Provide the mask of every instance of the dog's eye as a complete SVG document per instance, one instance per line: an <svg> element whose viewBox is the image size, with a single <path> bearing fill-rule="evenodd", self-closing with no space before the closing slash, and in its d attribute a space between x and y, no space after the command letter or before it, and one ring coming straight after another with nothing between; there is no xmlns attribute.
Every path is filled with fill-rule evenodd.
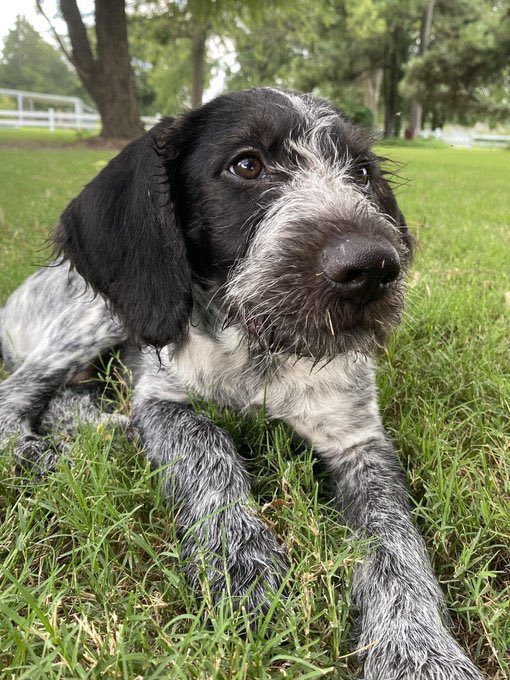
<svg viewBox="0 0 510 680"><path fill-rule="evenodd" d="M250 156L239 159L230 166L229 170L231 173L244 179L251 180L265 176L265 169L261 161L256 156Z"/></svg>
<svg viewBox="0 0 510 680"><path fill-rule="evenodd" d="M357 170L357 174L360 184L364 187L368 187L370 183L370 174L369 170L368 165L360 165Z"/></svg>

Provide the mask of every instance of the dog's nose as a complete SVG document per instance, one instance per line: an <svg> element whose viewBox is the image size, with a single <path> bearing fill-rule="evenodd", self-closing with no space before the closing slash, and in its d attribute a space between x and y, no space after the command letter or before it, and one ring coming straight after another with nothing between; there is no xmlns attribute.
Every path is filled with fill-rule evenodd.
<svg viewBox="0 0 510 680"><path fill-rule="evenodd" d="M373 301L382 296L399 275L400 271L400 260L396 249L386 239L376 240L367 236L352 234L343 237L327 245L322 252L322 266L324 275L331 281L335 283L335 287L342 298L358 303L367 303Z"/></svg>

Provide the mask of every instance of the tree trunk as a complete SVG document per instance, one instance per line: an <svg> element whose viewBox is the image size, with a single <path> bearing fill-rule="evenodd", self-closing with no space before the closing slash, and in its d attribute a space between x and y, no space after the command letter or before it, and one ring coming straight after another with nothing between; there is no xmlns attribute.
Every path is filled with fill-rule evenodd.
<svg viewBox="0 0 510 680"><path fill-rule="evenodd" d="M406 130L406 139L415 139L421 130L422 126L422 106L420 102L415 98L411 101L410 117L409 126Z"/></svg>
<svg viewBox="0 0 510 680"><path fill-rule="evenodd" d="M435 0L429 0L424 10L421 27L421 31L419 51L419 55L422 56L427 52L429 42L433 15ZM412 101L411 106L409 126L406 131L406 139L413 139L418 135L422 127L422 106L420 101L415 97Z"/></svg>
<svg viewBox="0 0 510 680"><path fill-rule="evenodd" d="M192 108L198 108L202 103L204 87L205 56L206 52L206 32L198 27L196 27L192 36L192 85L191 102Z"/></svg>
<svg viewBox="0 0 510 680"><path fill-rule="evenodd" d="M133 71L131 65L128 45L125 0L95 0L96 57L94 57L85 26L75 0L60 0L60 9L67 26L72 49L70 57L83 85L96 104L101 117L103 137L130 139L137 137L144 131L140 119Z"/></svg>
<svg viewBox="0 0 510 680"><path fill-rule="evenodd" d="M363 91L363 103L373 114L374 121L376 121L378 117L379 102L383 77L383 69L379 68L364 72L361 76L361 80Z"/></svg>
<svg viewBox="0 0 510 680"><path fill-rule="evenodd" d="M383 83L385 106L384 137L393 137L398 136L400 129L400 112L399 108L400 100L398 90L398 85L400 81L402 68L400 59L402 31L401 27L396 27L392 32L384 70L384 76Z"/></svg>

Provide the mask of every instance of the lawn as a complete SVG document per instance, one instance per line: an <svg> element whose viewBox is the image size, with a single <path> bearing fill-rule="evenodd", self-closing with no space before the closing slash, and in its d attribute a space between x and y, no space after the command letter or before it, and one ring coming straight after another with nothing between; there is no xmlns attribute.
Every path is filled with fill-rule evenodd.
<svg viewBox="0 0 510 680"><path fill-rule="evenodd" d="M314 475L312 451L294 450L284 426L265 423L261 415L245 418L210 407L213 419L228 430L249 460L255 494L264 517L286 545L292 565L288 600L277 602L258 634L241 632L226 604L213 612L208 596L197 598L184 581L171 511L166 508L157 479L134 446L119 436L84 428L73 446L72 465L63 460L56 473L37 483L15 478L9 454L0 459L0 666L7 677L35 679L80 678L208 678L353 678L357 665L351 649L355 623L349 607L351 570L361 551L330 505L321 473ZM380 149L404 164L399 173L411 181L398 190L401 205L420 244L412 274L406 318L380 363L379 382L385 423L400 451L414 501L414 518L426 540L436 573L445 591L456 636L489 678L501 680L510 677L510 223L510 152L501 150L459 150L410 146ZM1 146L0 142L0 304L46 254L39 250L67 201L103 166L113 152L58 144L49 148Z"/></svg>

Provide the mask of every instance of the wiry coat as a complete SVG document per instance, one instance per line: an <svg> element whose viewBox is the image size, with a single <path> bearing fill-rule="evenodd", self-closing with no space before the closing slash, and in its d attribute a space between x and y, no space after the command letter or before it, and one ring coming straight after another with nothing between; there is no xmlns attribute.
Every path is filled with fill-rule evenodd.
<svg viewBox="0 0 510 680"><path fill-rule="evenodd" d="M55 455L46 438L57 417L67 422L72 400L82 400L82 417L96 417L90 403L67 385L100 355L119 347L135 378L132 423L150 460L165 476L169 500L176 506L188 578L194 583L204 554L212 593L219 596L229 578L230 592L250 610L265 608L287 570L283 548L251 507L248 476L229 436L190 407L190 393L240 410L264 408L267 416L288 422L329 466L338 507L351 527L371 539L372 555L356 569L353 597L360 611L360 641L365 680L431 680L481 677L442 623L442 598L423 544L410 518L402 470L380 423L372 357L401 318L406 274L412 255L412 239L365 131L352 125L334 106L320 99L270 88L227 95L177 119L166 119L114 158L64 211L55 237L63 262L35 274L13 294L2 311L1 337L3 356L13 374L0 387L0 434L4 442L17 435L17 457L42 466Z"/></svg>

